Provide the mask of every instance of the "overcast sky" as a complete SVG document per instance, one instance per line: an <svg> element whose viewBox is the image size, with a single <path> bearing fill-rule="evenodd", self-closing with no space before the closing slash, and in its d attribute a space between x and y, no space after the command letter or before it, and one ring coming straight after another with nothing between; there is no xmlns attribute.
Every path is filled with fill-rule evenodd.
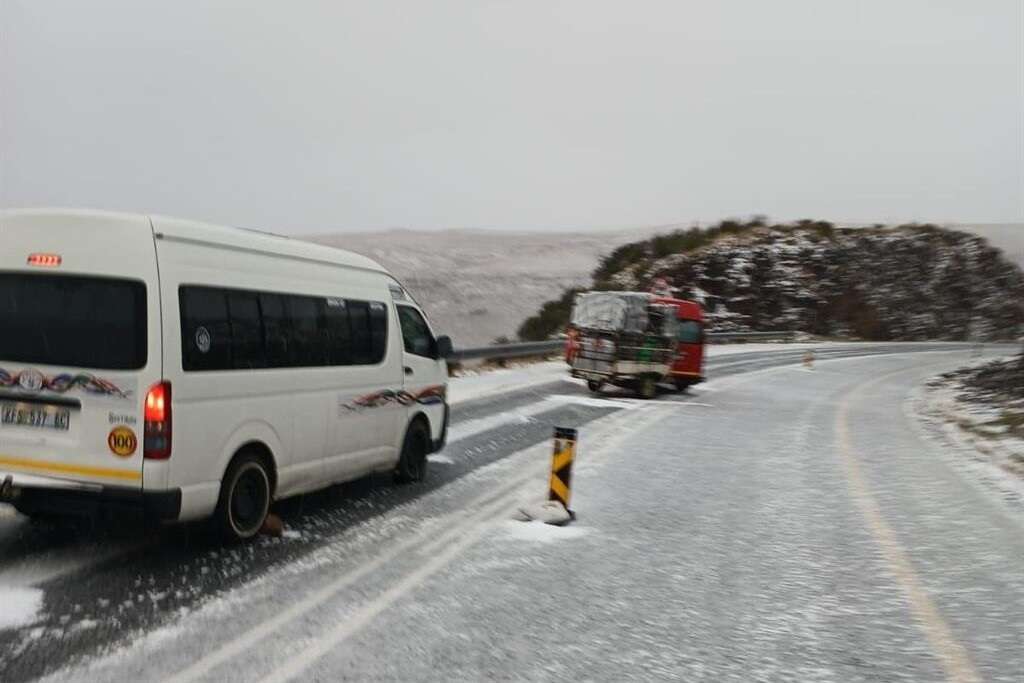
<svg viewBox="0 0 1024 683"><path fill-rule="evenodd" d="M841 221L1024 221L1024 4L1019 0L640 2L546 1L258 2L0 0L0 205L67 205L157 212L295 234L395 227L569 228L650 225L763 214L779 219L817 217Z"/></svg>

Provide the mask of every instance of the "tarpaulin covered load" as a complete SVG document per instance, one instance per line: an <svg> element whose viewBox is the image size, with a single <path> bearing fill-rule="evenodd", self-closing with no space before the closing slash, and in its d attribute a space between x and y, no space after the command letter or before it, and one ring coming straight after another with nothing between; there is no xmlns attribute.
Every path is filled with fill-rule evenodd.
<svg viewBox="0 0 1024 683"><path fill-rule="evenodd" d="M576 328L608 332L623 332L635 334L651 334L674 337L676 328L676 308L668 305L652 303L654 297L648 293L626 292L589 292L577 296L571 322Z"/></svg>
<svg viewBox="0 0 1024 683"><path fill-rule="evenodd" d="M652 298L651 294L631 292L590 292L577 295L570 323L579 328L610 331L623 331L643 334L649 326L648 307Z"/></svg>

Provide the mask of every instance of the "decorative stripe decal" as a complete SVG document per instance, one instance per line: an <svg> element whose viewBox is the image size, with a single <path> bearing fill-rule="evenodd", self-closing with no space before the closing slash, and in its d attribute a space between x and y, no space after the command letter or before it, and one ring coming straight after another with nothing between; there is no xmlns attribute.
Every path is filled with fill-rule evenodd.
<svg viewBox="0 0 1024 683"><path fill-rule="evenodd" d="M445 402L446 390L445 385L432 385L413 393L406 391L383 390L355 398L343 407L349 410L359 410L367 408L375 408L388 405L410 405L414 403L425 405L433 405Z"/></svg>
<svg viewBox="0 0 1024 683"><path fill-rule="evenodd" d="M119 398L127 398L131 395L131 391L124 391L112 382L88 373L71 374L65 373L50 377L46 376L34 369L27 369L17 372L13 372L0 368L0 387L11 387L25 390L30 393L41 391L49 391L60 394L64 394L79 387L88 393Z"/></svg>
<svg viewBox="0 0 1024 683"><path fill-rule="evenodd" d="M143 478L140 470L130 470L89 466L66 463L42 461L4 456L0 455L0 466L12 467L23 470L65 474L74 474L101 478L116 479L130 481L139 481Z"/></svg>

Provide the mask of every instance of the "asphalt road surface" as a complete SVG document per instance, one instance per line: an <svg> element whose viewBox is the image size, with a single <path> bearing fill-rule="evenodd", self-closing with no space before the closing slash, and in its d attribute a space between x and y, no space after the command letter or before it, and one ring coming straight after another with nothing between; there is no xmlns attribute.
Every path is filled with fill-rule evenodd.
<svg viewBox="0 0 1024 683"><path fill-rule="evenodd" d="M176 527L149 538L132 529L69 530L0 517L0 580L41 589L44 601L35 622L0 631L0 681L23 681L49 675L55 680L611 680L1024 680L1024 520L1016 509L957 469L947 451L907 410L907 395L926 378L970 360L966 345L833 345L819 350L814 371L801 368L802 348L741 352L711 359L708 384L646 403L615 392L594 399L580 384L561 379L461 403L453 409L452 439L423 484L395 488L384 478L365 480L279 505L287 536L224 549L199 526ZM563 529L508 521L517 504L544 492L552 426L580 427L581 443L573 493L578 522Z"/></svg>

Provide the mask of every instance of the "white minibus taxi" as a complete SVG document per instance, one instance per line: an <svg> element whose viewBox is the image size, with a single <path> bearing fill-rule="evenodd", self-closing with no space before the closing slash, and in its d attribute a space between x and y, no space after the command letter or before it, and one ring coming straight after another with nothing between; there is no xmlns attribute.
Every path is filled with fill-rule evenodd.
<svg viewBox="0 0 1024 683"><path fill-rule="evenodd" d="M424 478L428 453L443 447L448 421L446 356L452 351L449 338L435 336L421 309L399 282L374 261L352 253L267 234L153 216L74 211L0 211L0 500L31 516L125 514L137 509L165 523L212 517L228 537L245 539L259 532L272 501L382 471L393 471L397 481L416 481Z"/></svg>

